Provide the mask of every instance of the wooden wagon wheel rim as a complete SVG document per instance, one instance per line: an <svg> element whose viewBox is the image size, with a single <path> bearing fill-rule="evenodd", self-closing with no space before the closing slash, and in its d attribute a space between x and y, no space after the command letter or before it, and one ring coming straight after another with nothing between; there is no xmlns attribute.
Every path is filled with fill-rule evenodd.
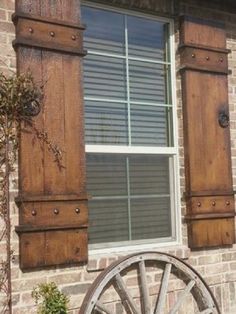
<svg viewBox="0 0 236 314"><path fill-rule="evenodd" d="M97 277L90 287L83 301L79 314L91 314L95 309L100 313L112 314L99 299L109 283L116 282L122 291L124 298L121 297L121 302L125 301L133 314L162 314L168 286L168 282L171 271L174 269L180 270L188 279L186 286L173 306L169 313L170 314L176 313L188 294L191 294L196 301L198 306L202 310L198 310L200 314L220 313L219 307L215 298L209 287L199 273L192 267L180 259L170 254L158 252L146 252L144 253L137 253L122 258L114 262ZM165 265L161 282L161 287L158 294L157 303L153 310L151 307L148 290L147 280L145 270L145 262L149 261L154 261L163 263ZM120 273L129 267L134 264L138 264L141 284L141 292L143 299L143 311L139 310L125 284Z"/></svg>

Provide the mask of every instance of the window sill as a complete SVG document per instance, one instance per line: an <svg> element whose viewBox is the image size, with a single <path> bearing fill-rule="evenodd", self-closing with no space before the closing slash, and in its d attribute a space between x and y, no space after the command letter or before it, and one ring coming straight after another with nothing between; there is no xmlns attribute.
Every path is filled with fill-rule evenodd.
<svg viewBox="0 0 236 314"><path fill-rule="evenodd" d="M187 246L176 243L177 244L171 243L170 245L166 244L163 246L157 246L153 244L151 248L150 246L144 248L144 247L137 249L137 246L135 249L128 247L126 248L122 247L114 249L110 249L96 250L89 252L89 258L87 266L87 271L89 272L102 271L107 267L113 262L117 260L123 256L138 252L153 251L168 253L177 257L185 260L189 258L190 254L190 250Z"/></svg>

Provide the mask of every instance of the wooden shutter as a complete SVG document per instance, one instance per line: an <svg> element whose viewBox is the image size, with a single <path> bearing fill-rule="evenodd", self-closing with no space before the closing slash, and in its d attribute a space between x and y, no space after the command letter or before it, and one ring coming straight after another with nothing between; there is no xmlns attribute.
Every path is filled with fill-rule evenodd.
<svg viewBox="0 0 236 314"><path fill-rule="evenodd" d="M81 64L84 53L82 45L82 33L84 28L80 23L80 0L57 0L53 1L47 0L17 0L16 5L16 13L14 19L16 27L16 39L14 44L17 54L17 67L18 73L24 73L29 69L37 83L43 86L44 95L42 108L40 114L34 119L37 129L47 132L49 139L60 147L63 159L62 163L65 168L59 169L52 153L48 151L48 147L37 139L34 134L27 132L26 127L22 124L20 139L19 162L19 196L17 200L19 204L19 225L16 229L20 238L20 263L22 268L28 268L79 262L87 260L87 200L85 184L84 120L83 113L83 94L81 80Z"/></svg>
<svg viewBox="0 0 236 314"><path fill-rule="evenodd" d="M232 178L229 123L228 90L227 82L228 68L227 55L230 51L226 49L226 37L224 26L220 23L184 17L181 21L180 34L180 52L182 76L183 109L184 115L184 135L187 215L189 246L195 248L234 244L234 195L232 187Z"/></svg>

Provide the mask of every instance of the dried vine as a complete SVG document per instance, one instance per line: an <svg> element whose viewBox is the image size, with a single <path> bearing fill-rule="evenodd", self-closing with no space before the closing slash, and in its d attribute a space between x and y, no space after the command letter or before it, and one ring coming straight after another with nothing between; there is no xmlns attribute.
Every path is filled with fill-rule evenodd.
<svg viewBox="0 0 236 314"><path fill-rule="evenodd" d="M12 313L11 284L11 261L12 257L11 242L10 197L9 193L10 185L10 175L14 172L17 156L19 133L22 124L33 133L38 140L46 145L48 149L53 155L60 170L63 167L62 162L62 153L58 146L51 142L46 131L37 128L32 117L40 111L43 95L43 87L37 87L30 73L23 74L18 76L14 74L8 77L0 72L0 228L0 244L5 245L5 257L1 258L0 262L0 304L2 304L2 308L0 313ZM2 298L5 302L1 302Z"/></svg>

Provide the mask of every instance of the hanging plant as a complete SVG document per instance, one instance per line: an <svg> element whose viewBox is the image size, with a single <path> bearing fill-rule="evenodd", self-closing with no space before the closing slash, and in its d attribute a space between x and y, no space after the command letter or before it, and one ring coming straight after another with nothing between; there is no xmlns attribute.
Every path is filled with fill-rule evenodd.
<svg viewBox="0 0 236 314"><path fill-rule="evenodd" d="M10 141L13 146L10 153L13 153L13 163L15 162L18 145L18 137L20 125L23 121L26 127L30 127L31 130L40 141L46 144L49 151L53 154L60 169L63 167L62 162L62 154L60 148L55 144L51 142L46 131L37 128L34 123L33 117L39 113L43 97L43 87L39 88L35 83L31 74L28 72L25 74L8 76L7 78L4 74L0 73L0 126L1 124L0 133L2 136L0 140L0 150L5 148L6 140Z"/></svg>
<svg viewBox="0 0 236 314"><path fill-rule="evenodd" d="M12 314L11 293L11 257L12 255L10 239L11 230L9 198L9 178L14 169L17 157L17 153L19 142L19 134L20 128L23 124L26 129L33 133L38 140L44 144L53 155L60 170L63 167L62 162L62 154L60 148L50 140L46 131L38 129L35 124L33 117L40 112L43 98L43 88L36 85L31 74L28 72L24 74L7 76L0 72L0 218L2 221L3 228L0 235L0 242L6 243L6 260L0 260L0 293L5 293L6 297L6 301L3 305L3 312L7 311Z"/></svg>

